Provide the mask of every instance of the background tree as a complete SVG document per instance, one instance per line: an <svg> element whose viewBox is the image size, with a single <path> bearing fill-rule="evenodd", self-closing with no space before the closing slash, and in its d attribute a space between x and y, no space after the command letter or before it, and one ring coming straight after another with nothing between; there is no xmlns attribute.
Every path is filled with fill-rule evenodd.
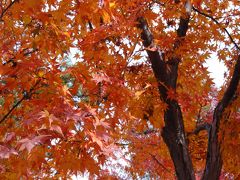
<svg viewBox="0 0 240 180"><path fill-rule="evenodd" d="M204 179L233 179L239 177L240 158L238 154L240 148L239 125L239 88L240 68L239 41L240 5L238 1L180 1L136 0L130 1L120 0L116 1L106 0L66 0L62 1L48 0L31 1L23 0L5 0L1 2L0 26L1 52L0 79L0 139L0 177L4 179L33 178L67 178L84 173L93 178L113 177L118 178L134 178L195 179L200 177ZM220 89L215 88L205 64L210 59L214 61L222 61L227 68L224 85Z"/></svg>

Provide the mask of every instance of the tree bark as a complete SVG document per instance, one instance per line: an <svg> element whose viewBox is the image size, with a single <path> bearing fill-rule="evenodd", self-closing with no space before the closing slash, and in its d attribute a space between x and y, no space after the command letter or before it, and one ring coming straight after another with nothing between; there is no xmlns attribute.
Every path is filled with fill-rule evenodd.
<svg viewBox="0 0 240 180"><path fill-rule="evenodd" d="M156 78L158 80L159 86L158 85L161 100L167 104L167 109L164 113L164 117L165 127L163 128L162 135L164 141L168 147L169 151L175 167L176 175L179 180L194 180L195 178L193 167L189 152L185 134L184 126L181 109L177 101L172 99L168 99L167 93L169 89L176 90L176 85L178 73L178 66L180 61L180 57L173 57L167 60L165 60L163 55L160 50L156 47L154 49L153 37L148 27L148 25L145 19L141 17L138 20L139 24L139 28L142 30L141 37L143 41L143 45L148 48L147 53L152 66L153 71ZM179 27L177 31L178 38L174 44L174 49L173 51L179 47L180 43L179 39L185 36L188 28L189 17L181 18L180 21ZM153 50L148 50L152 48Z"/></svg>
<svg viewBox="0 0 240 180"><path fill-rule="evenodd" d="M224 112L225 110L233 100L236 93L240 78L240 54L237 59L237 61L235 65L233 74L230 83L227 88L223 96L223 97L216 107L214 111L213 119L210 130L209 134L208 145L206 161L206 164L202 180L218 180L221 174L222 165L223 163L221 153L221 143L218 136L220 122L223 120L227 120L228 117L224 116Z"/></svg>
<svg viewBox="0 0 240 180"><path fill-rule="evenodd" d="M196 179L195 178L193 167L186 141L184 126L181 109L177 101L173 99L168 99L167 93L169 89L176 91L176 84L178 73L178 66L180 61L180 57L173 57L166 60L160 49L153 44L153 37L148 27L147 21L142 17L137 19L139 23L138 27L142 30L141 37L143 41L143 45L147 48L147 53L152 66L152 69L159 84L158 87L160 95L162 101L166 103L168 107L164 114L165 127L163 128L162 135L164 141L168 147L172 159L174 164L177 177L180 180ZM223 161L221 155L221 143L218 136L220 121L224 119L226 121L228 117L223 115L225 110L237 95L236 93L240 77L240 54L238 57L230 83L225 92L223 97L216 107L214 111L213 119L212 123L207 126L208 134L208 146L207 151L206 164L202 180L216 180L220 178ZM185 37L188 29L189 15L180 18L179 27L177 31L178 38L174 44L173 53L181 44L181 39ZM225 30L238 50L240 49L234 41L229 33Z"/></svg>

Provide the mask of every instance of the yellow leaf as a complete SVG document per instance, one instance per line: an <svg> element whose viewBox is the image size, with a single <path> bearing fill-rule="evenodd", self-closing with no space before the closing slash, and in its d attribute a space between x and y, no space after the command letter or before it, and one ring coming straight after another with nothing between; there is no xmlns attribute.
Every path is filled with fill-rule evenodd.
<svg viewBox="0 0 240 180"><path fill-rule="evenodd" d="M103 18L105 23L109 23L111 20L110 15L105 11L103 11Z"/></svg>
<svg viewBox="0 0 240 180"><path fill-rule="evenodd" d="M113 8L117 5L116 4L115 2L111 2L110 4L109 2L109 7L112 8Z"/></svg>
<svg viewBox="0 0 240 180"><path fill-rule="evenodd" d="M26 15L25 14L22 18L24 25L28 25L31 21L32 20L30 16Z"/></svg>
<svg viewBox="0 0 240 180"><path fill-rule="evenodd" d="M136 99L139 99L141 95L146 91L144 90L140 90L142 91L137 91L135 94Z"/></svg>

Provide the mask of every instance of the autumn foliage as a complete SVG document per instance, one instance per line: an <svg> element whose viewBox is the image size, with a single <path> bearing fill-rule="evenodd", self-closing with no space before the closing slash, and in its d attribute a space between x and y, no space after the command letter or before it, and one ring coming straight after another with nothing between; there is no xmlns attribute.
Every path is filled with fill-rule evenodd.
<svg viewBox="0 0 240 180"><path fill-rule="evenodd" d="M201 178L205 180L224 179L236 179L240 177L240 108L239 88L240 70L240 50L239 46L240 34L240 4L238 0L227 1L209 0L91 0L0 0L0 139L0 179L61 179L84 176L93 179L115 178L120 179L135 179L139 178L192 180ZM222 62L226 67L225 78L221 87L216 87L206 65L206 61Z"/></svg>

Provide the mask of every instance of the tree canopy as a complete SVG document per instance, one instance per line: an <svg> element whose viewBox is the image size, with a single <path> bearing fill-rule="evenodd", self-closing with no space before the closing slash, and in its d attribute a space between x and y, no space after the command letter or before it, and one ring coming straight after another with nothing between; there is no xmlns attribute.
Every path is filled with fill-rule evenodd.
<svg viewBox="0 0 240 180"><path fill-rule="evenodd" d="M191 180L236 179L240 177L240 125L240 100L239 96L240 62L240 4L239 0L224 1L219 0L94 0L1 0L0 13L0 138L0 179L71 178L78 175L96 179L112 178L123 179L141 179L146 178ZM224 85L216 88L205 61L223 62L227 70L224 74Z"/></svg>

